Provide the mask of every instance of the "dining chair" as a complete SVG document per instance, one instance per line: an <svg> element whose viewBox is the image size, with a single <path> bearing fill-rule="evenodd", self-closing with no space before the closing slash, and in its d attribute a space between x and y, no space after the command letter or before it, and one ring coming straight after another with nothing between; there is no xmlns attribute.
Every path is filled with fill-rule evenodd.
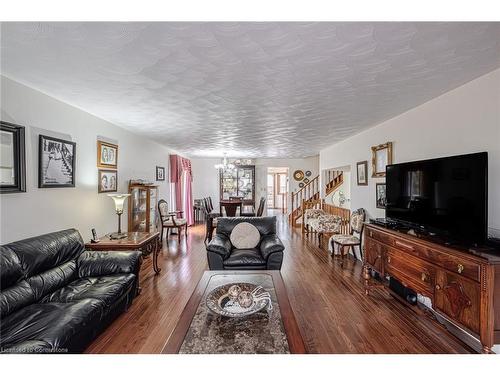
<svg viewBox="0 0 500 375"><path fill-rule="evenodd" d="M206 229L205 242L210 241L212 238L213 231L217 226L217 218L222 215L218 214L220 213L212 212L213 208L212 200L211 197L205 197L207 198L203 198L203 203L205 208L206 216Z"/></svg>
<svg viewBox="0 0 500 375"><path fill-rule="evenodd" d="M166 228L166 238L168 241L169 232L171 228L177 228L179 240L181 235L181 229L184 228L184 232L186 239L188 229L187 220L184 218L179 218L178 215L183 213L183 211L173 211L171 213L168 209L168 203L163 199L158 200L158 209L161 222L161 229L160 242L163 243L163 238L164 228Z"/></svg>
<svg viewBox="0 0 500 375"><path fill-rule="evenodd" d="M362 207L357 210L352 212L350 220L350 228L351 226L350 234L336 234L332 236L330 240L332 245L332 257L335 252L335 245L339 246L340 250L341 260L340 266L343 267L345 257L351 248L355 259L357 259L355 249L356 245L359 249L361 259L363 259L362 248L362 238L365 218L366 216L366 212ZM347 252L345 251L347 247Z"/></svg>
<svg viewBox="0 0 500 375"><path fill-rule="evenodd" d="M241 216L248 217L259 217L263 215L265 204L266 199L263 197L261 197L259 204L258 210L253 212L243 212L242 211Z"/></svg>

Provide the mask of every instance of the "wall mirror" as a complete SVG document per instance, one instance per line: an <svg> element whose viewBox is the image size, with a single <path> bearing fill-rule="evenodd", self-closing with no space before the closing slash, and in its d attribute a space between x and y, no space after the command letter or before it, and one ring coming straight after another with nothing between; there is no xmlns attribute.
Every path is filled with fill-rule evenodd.
<svg viewBox="0 0 500 375"><path fill-rule="evenodd" d="M0 193L13 193L26 191L26 170L25 147L25 128L22 126L0 121Z"/></svg>

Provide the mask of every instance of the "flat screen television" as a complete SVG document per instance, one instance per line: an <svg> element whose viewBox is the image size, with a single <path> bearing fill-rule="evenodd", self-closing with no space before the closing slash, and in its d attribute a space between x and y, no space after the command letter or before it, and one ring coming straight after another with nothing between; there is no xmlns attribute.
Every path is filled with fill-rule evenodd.
<svg viewBox="0 0 500 375"><path fill-rule="evenodd" d="M438 236L449 242L453 242L469 245L481 245L487 240L487 184L488 171L487 152L478 153L388 165L386 169L386 218L402 223L413 228L421 229L429 234Z"/></svg>

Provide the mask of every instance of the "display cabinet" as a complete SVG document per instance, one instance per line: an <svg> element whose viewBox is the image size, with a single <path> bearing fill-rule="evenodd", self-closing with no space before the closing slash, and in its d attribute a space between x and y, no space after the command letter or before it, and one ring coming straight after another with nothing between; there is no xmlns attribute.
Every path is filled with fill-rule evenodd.
<svg viewBox="0 0 500 375"><path fill-rule="evenodd" d="M128 232L153 232L157 231L156 221L157 223L157 211L158 189L157 185L144 185L129 183L129 194L130 194L128 207L129 211L128 220Z"/></svg>
<svg viewBox="0 0 500 375"><path fill-rule="evenodd" d="M232 169L220 169L220 200L227 200L236 197L241 197L243 200L243 205L250 205L255 206L255 166L251 165L247 165L243 166L237 166Z"/></svg>

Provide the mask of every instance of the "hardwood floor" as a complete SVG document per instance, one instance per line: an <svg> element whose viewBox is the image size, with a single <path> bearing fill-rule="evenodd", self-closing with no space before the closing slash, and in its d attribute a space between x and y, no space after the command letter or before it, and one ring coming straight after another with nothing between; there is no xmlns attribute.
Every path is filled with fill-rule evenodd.
<svg viewBox="0 0 500 375"><path fill-rule="evenodd" d="M278 224L279 234L286 247L282 274L291 304L308 351L312 353L469 353L474 351L452 335L441 325L418 312L413 311L382 289L375 290L367 297L364 293L361 272L361 263L349 259L341 269L338 259L334 259L324 250L320 250L314 240L303 239L299 229L291 229L285 219L281 217ZM173 330L185 305L207 266L205 247L203 241L205 230L203 224L189 229L188 239L182 238L179 247L177 236L171 236L159 256L160 275L154 275L150 258L144 261L141 273L142 293L134 301L130 309L122 315L87 348L87 353L159 353Z"/></svg>

